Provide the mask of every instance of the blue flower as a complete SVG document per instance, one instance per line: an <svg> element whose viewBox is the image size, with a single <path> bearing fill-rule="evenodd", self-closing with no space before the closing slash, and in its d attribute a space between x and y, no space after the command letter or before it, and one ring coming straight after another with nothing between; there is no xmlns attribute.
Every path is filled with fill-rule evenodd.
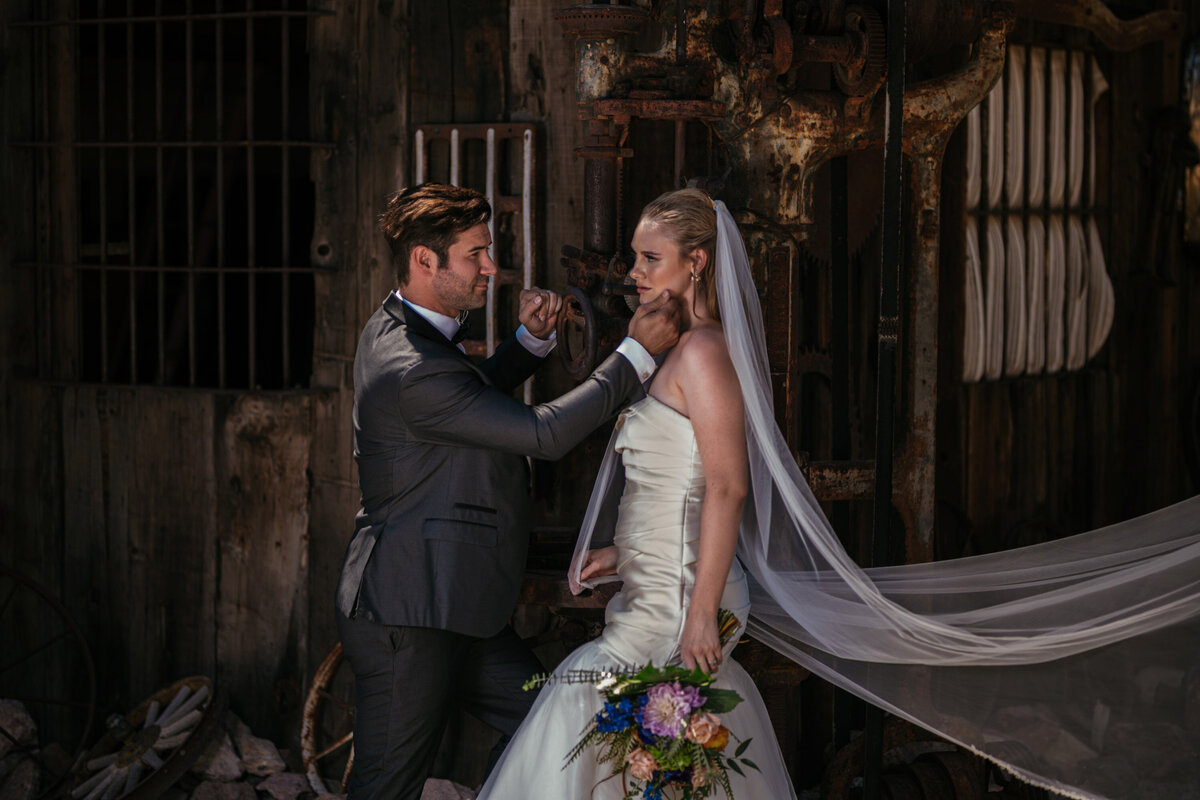
<svg viewBox="0 0 1200 800"><path fill-rule="evenodd" d="M643 796L644 800L663 800L663 796L661 788L654 781L647 783L643 791Z"/></svg>
<svg viewBox="0 0 1200 800"><path fill-rule="evenodd" d="M606 733L621 731L639 724L637 709L633 701L628 698L622 698L616 702L610 701L605 702L603 708L595 717L595 722L599 731Z"/></svg>

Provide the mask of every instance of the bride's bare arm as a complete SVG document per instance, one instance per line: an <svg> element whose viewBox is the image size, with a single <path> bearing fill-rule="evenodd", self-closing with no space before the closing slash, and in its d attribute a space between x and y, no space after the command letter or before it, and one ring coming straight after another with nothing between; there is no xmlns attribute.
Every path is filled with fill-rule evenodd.
<svg viewBox="0 0 1200 800"><path fill-rule="evenodd" d="M743 405L738 381L721 330L715 327L693 331L680 349L678 366L673 371L687 414L691 420L706 478L706 493L702 504L699 547L695 582L680 644L683 663L688 669L697 666L712 673L721 662L721 650L717 621L719 605L734 555L748 482Z"/></svg>

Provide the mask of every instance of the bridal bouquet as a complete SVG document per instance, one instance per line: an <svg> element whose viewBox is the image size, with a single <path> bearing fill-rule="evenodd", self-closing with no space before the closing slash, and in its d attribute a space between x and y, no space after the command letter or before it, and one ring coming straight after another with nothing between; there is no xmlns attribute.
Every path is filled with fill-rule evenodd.
<svg viewBox="0 0 1200 800"><path fill-rule="evenodd" d="M734 795L728 779L728 769L743 775L746 768L758 770L757 764L743 756L752 739L741 740L731 755L726 750L731 738L737 738L723 723L718 715L730 711L743 700L736 691L712 687L713 677L701 670L651 664L636 670L578 670L560 674L535 676L525 687L535 688L549 682L594 683L604 699L602 710L594 716L579 742L572 749L567 758L568 765L595 744L598 748L597 763L612 763L612 775L632 776L631 785L626 785L625 800L663 800L667 798L694 800L710 797L719 785L731 800ZM721 610L722 643L738 629L738 623L728 611Z"/></svg>

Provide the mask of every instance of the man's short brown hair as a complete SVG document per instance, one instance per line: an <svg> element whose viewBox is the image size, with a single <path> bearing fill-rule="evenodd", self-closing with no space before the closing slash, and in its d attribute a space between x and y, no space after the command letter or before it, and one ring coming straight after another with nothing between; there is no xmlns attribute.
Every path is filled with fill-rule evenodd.
<svg viewBox="0 0 1200 800"><path fill-rule="evenodd" d="M403 190L392 196L379 219L380 227L391 247L393 264L398 284L404 286L409 278L409 260L413 247L420 245L427 247L437 255L440 264L444 266L451 246L459 234L479 224L488 222L491 217L491 208L485 196L472 189L432 183L424 183Z"/></svg>

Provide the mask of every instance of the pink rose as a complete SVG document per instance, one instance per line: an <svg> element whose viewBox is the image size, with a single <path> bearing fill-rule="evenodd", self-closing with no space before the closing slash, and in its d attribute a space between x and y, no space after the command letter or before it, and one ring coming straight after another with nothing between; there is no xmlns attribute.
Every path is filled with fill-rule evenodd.
<svg viewBox="0 0 1200 800"><path fill-rule="evenodd" d="M710 781L710 776L707 770L698 765L694 769L692 774L691 783L693 790L699 790L709 785Z"/></svg>
<svg viewBox="0 0 1200 800"><path fill-rule="evenodd" d="M687 725L685 736L688 740L704 746L717 732L721 726L720 718L708 712L699 712L692 715Z"/></svg>
<svg viewBox="0 0 1200 800"><path fill-rule="evenodd" d="M639 780L646 781L651 780L654 772L658 769L658 764L652 755L646 750L642 748L637 748L629 754L627 760L632 776Z"/></svg>

